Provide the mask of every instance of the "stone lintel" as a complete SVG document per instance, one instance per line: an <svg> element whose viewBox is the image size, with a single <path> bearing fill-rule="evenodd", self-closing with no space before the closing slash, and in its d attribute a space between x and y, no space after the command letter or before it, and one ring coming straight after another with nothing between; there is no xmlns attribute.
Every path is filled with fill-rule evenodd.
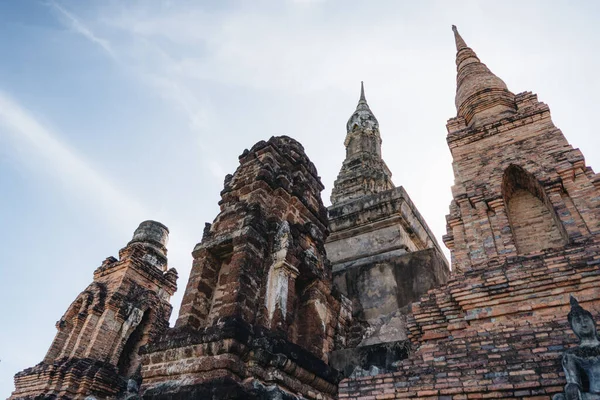
<svg viewBox="0 0 600 400"><path fill-rule="evenodd" d="M341 273L352 268L357 268L369 264L373 264L381 262L393 257L398 257L410 253L405 246L397 246L399 247L384 250L382 252L365 257L363 256L345 260L344 259L340 260L333 265L332 273L336 274Z"/></svg>

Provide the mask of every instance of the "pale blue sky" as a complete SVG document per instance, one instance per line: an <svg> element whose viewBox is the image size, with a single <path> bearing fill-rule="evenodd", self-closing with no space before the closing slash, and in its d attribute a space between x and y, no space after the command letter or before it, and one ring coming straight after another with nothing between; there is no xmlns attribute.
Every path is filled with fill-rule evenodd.
<svg viewBox="0 0 600 400"><path fill-rule="evenodd" d="M599 94L600 3L593 1L370 1L328 0L278 1L50 1L0 0L0 227L0 317L0 398L10 395L13 374L42 360L55 332L54 325L77 294L91 282L93 270L127 243L138 223L145 219L158 219L170 228L169 260L180 271L179 290L173 301L176 314L190 269L192 246L201 239L203 225L215 218L224 175L235 170L239 153L259 140L284 133L301 141L323 179L325 204L344 157L345 123L357 104L361 79L365 81L367 99L381 126L384 156L396 184L404 186L440 241L444 232L452 182L451 158L445 141L445 121L454 116L455 54L451 24L456 24L466 41L513 92L532 91L551 107L554 121L574 146L582 149L588 165L600 170L600 135L595 127L600 108Z"/></svg>

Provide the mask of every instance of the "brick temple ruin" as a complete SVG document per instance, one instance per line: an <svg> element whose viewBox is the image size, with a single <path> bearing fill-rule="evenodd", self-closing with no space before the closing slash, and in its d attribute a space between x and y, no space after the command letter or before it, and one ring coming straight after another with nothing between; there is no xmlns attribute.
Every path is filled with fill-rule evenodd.
<svg viewBox="0 0 600 400"><path fill-rule="evenodd" d="M288 137L274 137L242 152L236 172L226 177L218 214L194 249L192 269L175 326L169 328L170 298L176 290L177 271L167 268L166 248L169 229L154 221L143 222L117 259L110 257L94 272L94 281L75 300L57 324L57 335L42 363L16 374L12 399L286 399L478 399L482 398L549 399L564 388L561 353L577 344L567 321L570 294L596 317L600 311L600 179L554 125L548 107L529 92L515 94L482 63L453 26L457 51L456 116L446 123L455 179L444 241L451 254L451 271L438 243L404 189L393 184L390 172L382 158L379 125L367 102L363 87L358 105L347 124L346 156L332 192L328 210L320 199L323 186L315 168L299 143Z"/></svg>

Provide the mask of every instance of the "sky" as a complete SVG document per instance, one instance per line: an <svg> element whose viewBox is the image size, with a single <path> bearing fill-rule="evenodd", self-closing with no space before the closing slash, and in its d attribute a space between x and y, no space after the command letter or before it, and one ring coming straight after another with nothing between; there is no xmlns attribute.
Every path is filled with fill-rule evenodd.
<svg viewBox="0 0 600 400"><path fill-rule="evenodd" d="M56 332L55 324L75 298L92 280L93 272L107 256L116 256L142 220L155 219L170 227L169 264L179 270L179 290L172 300L175 320L187 280L193 246L201 240L204 223L214 220L225 174L234 172L243 149L277 134L299 139L323 180L325 205L344 157L345 124L358 103L360 82L364 80L367 100L380 124L384 158L392 173L394 183L405 188L441 244L453 183L452 161L445 139L445 121L455 116L455 50L451 24L456 24L466 42L513 93L532 91L550 107L554 121L573 146L581 149L588 165L600 171L600 141L595 118L600 111L600 55L600 1L485 1L308 0L236 1L0 0L0 317L0 397L8 397L13 388L12 375L41 361Z"/></svg>

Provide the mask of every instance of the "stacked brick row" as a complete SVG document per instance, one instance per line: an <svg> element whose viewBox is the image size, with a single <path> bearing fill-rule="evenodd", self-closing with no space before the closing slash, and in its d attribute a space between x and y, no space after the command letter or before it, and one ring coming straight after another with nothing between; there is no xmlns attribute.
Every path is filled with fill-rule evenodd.
<svg viewBox="0 0 600 400"><path fill-rule="evenodd" d="M65 358L51 364L40 363L17 374L15 378L16 388L10 399L32 399L41 396L54 396L59 399L70 399L85 398L91 392L105 396L116 396L122 389L123 381L114 365L88 358L78 359Z"/></svg>

